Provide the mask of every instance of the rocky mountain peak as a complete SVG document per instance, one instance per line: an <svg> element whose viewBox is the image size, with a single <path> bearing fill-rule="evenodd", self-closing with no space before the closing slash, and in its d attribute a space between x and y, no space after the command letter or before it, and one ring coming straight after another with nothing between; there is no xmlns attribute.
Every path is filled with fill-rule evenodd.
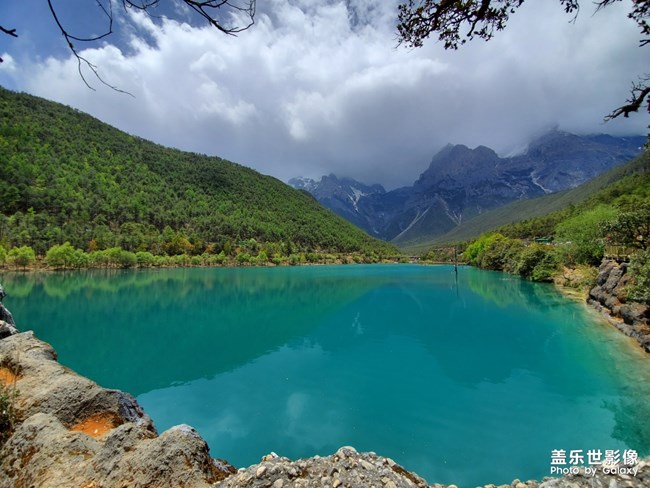
<svg viewBox="0 0 650 488"><path fill-rule="evenodd" d="M317 183L314 179L310 178L297 177L289 180L288 183L291 186L296 189L303 190L307 191L311 193L317 187Z"/></svg>
<svg viewBox="0 0 650 488"><path fill-rule="evenodd" d="M499 165L500 159L493 150L485 146L479 146L473 149L461 144L462 145L447 145L433 157L428 169L420 175L414 186L420 188L427 188L436 186L441 181L450 179L461 180L469 180L482 179L494 172L495 168Z"/></svg>
<svg viewBox="0 0 650 488"><path fill-rule="evenodd" d="M406 241L424 236L430 237L445 233L464 220L516 200L525 199L574 187L623 162L630 160L640 153L645 140L644 136L622 137L599 135L581 136L554 129L528 143L526 152L512 157L500 157L490 147L478 146L473 149L461 144L449 144L434 155L428 167L410 187L404 187L386 192L381 185L366 185L354 180L330 175L313 184L308 190L319 202L374 236L387 240Z"/></svg>

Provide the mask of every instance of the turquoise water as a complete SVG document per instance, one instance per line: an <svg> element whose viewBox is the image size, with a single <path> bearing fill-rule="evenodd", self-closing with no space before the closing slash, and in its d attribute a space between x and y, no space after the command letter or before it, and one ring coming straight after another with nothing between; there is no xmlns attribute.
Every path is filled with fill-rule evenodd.
<svg viewBox="0 0 650 488"><path fill-rule="evenodd" d="M180 422L193 425L208 442L213 455L241 467L255 463L270 451L292 458L331 454L342 444L388 456L432 482L455 483L462 487L549 476L551 449L636 449L640 455L650 455L650 360L617 331L601 323L581 305L562 298L550 285L532 284L504 274L460 267L456 286L453 267L400 265L117 271L8 275L0 277L9 294L5 302L22 330L31 329L56 348L61 362L107 387L123 389L136 396L161 431Z"/></svg>

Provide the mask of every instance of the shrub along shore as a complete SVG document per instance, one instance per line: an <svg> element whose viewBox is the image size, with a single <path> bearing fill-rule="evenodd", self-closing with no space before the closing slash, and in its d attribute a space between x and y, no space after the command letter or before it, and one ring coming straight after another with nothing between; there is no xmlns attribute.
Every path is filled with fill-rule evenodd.
<svg viewBox="0 0 650 488"><path fill-rule="evenodd" d="M272 243L261 244L252 239L241 242L227 253L223 249L217 253L205 252L198 254L181 253L156 255L148 251L131 251L118 247L101 250L87 251L73 247L69 242L53 246L42 256L38 256L30 246L13 247L8 251L0 244L0 265L16 270L59 269L63 270L107 268L133 268L211 266L268 266L322 264L367 264L385 262L409 262L404 255L372 252L346 252L303 251L291 245Z"/></svg>

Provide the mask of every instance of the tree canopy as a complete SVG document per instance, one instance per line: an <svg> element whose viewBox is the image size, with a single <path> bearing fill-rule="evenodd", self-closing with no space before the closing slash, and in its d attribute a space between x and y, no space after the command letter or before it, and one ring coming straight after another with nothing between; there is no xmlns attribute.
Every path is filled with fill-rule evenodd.
<svg viewBox="0 0 650 488"><path fill-rule="evenodd" d="M525 0L472 0L468 1L450 0L409 0L398 7L398 41L408 47L421 47L430 36L437 36L439 41L444 44L445 49L456 49L470 40L478 38L488 41L494 36L495 32L505 28L509 19L523 4ZM609 120L620 116L628 117L631 112L638 112L644 105L650 114L650 74L643 74L637 82L633 83L630 97L625 104L612 111L605 119ZM650 0L635 0L627 16L636 22L641 32L640 46L650 45ZM577 15L580 7L579 0L557 0L568 14ZM595 2L596 10L600 10L622 0L603 0Z"/></svg>
<svg viewBox="0 0 650 488"><path fill-rule="evenodd" d="M29 95L16 93L0 88L0 243L10 254L12 249L30 245L40 256L56 245L47 258L55 266L67 267L78 260L73 250L108 251L117 248L133 253L144 252L170 256L180 255L195 256L204 254L233 256L240 251L256 257L262 249L268 258L304 253L336 253L399 254L393 245L376 240L320 205L314 198L271 177L262 175L250 169L218 158L166 148L124 133L76 110ZM108 253L109 260L120 262L138 258L127 254L115 255ZM13 264L22 266L29 257L6 254Z"/></svg>
<svg viewBox="0 0 650 488"><path fill-rule="evenodd" d="M619 213L614 219L604 226L604 230L609 240L616 244L620 244L647 251L650 250L650 202L646 201Z"/></svg>

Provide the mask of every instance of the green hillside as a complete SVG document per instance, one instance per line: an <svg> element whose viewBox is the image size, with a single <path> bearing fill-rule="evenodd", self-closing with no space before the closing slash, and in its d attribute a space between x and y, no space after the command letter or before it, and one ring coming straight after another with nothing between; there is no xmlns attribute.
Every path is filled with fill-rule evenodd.
<svg viewBox="0 0 650 488"><path fill-rule="evenodd" d="M468 220L444 235L429 239L416 240L400 244L400 248L409 253L419 254L434 246L441 246L471 240L484 233L512 224L551 214L586 201L603 202L618 188L629 187L633 184L626 180L631 177L634 183L638 176L647 174L648 158L647 154L616 167L601 175L570 190L555 193L532 199L517 201L496 209L492 210ZM548 225L544 228L539 227L540 237L549 232ZM621 181L617 186L611 184Z"/></svg>
<svg viewBox="0 0 650 488"><path fill-rule="evenodd" d="M76 248L89 251L118 247L131 252L144 251L159 255L221 253L234 255L241 246L254 255L262 245L272 254L285 255L296 253L357 253L379 255L396 254L394 246L372 238L319 204L311 196L293 189L276 179L221 159L167 148L127 134L74 109L29 95L16 93L0 88L0 244L7 249L30 245L40 256L53 246L68 241Z"/></svg>

